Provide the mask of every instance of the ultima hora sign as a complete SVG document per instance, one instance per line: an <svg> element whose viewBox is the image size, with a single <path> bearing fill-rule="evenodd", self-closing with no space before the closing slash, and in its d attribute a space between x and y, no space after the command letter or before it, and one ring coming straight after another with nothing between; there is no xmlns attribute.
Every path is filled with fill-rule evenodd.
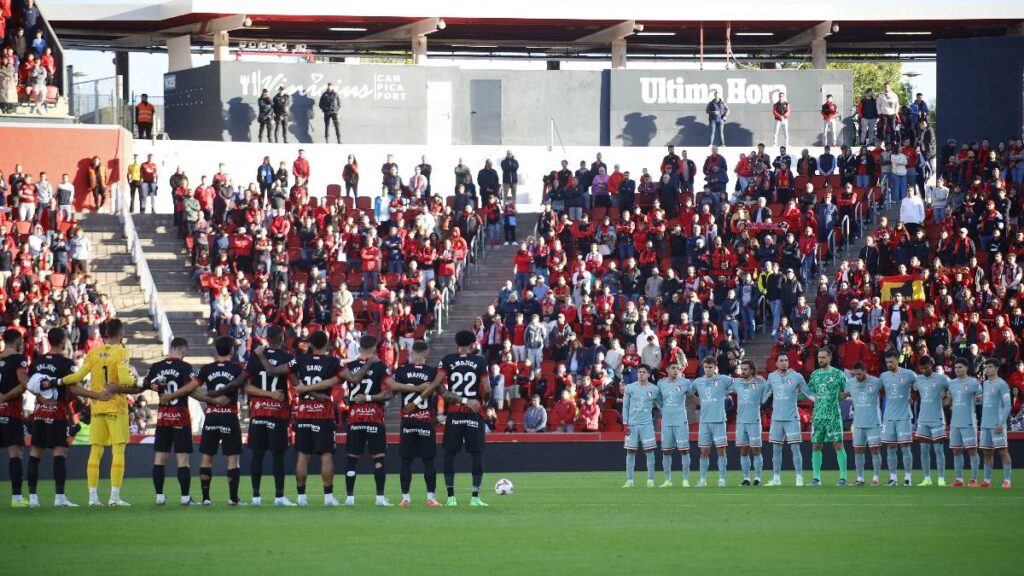
<svg viewBox="0 0 1024 576"><path fill-rule="evenodd" d="M641 100L646 104L706 104L711 100L715 91L728 104L769 104L775 101L779 92L786 92L786 84L772 83L753 83L744 78L727 78L724 85L717 83L687 83L682 75L674 78L658 77L640 77Z"/></svg>

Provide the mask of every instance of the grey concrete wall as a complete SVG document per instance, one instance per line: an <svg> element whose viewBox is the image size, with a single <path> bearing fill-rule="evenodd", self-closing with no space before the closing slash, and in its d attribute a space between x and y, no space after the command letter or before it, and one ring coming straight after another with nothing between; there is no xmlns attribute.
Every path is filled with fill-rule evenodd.
<svg viewBox="0 0 1024 576"><path fill-rule="evenodd" d="M470 83L476 79L500 80L502 88L502 146L529 145L548 145L550 141L550 123L553 118L557 131L554 142L555 146L601 145L606 139L602 140L602 112L601 99L603 80L603 73L590 71L563 71L458 70L452 75L453 89L453 144L471 144L470 125L471 120Z"/></svg>
<svg viewBox="0 0 1024 576"><path fill-rule="evenodd" d="M705 112L709 87L718 84L731 109L725 135L728 144L746 146L762 141L770 143L773 124L770 102L779 89L785 89L794 111L789 125L792 146L818 145L822 126L819 110L826 90L834 92L844 118L852 105L852 73L845 71L560 71L472 70L412 66L236 62L221 62L195 69L165 75L168 108L166 130L175 139L248 142L257 140L257 98L264 87L274 94L281 85L292 95L290 140L299 143L323 142L323 117L316 105L328 82L334 83L343 101L340 115L344 143L427 145L430 113L427 82L451 83L451 145L473 145L473 110L470 87L478 80L501 81L500 106L485 98L477 102L493 110L500 108L500 138L491 138L488 143L500 148L514 146L662 146L671 143L683 146L707 145L709 131ZM556 130L552 139L552 119Z"/></svg>
<svg viewBox="0 0 1024 576"><path fill-rule="evenodd" d="M843 118L849 117L852 104L852 71L800 70L765 71L623 70L610 72L610 121L612 146L662 146L670 144L686 146L708 145L710 132L706 107L711 98L710 91L716 87L729 108L725 134L726 144L747 146L761 142L772 145L774 122L771 107L780 91L784 91L791 106L789 129L791 147L821 144L822 119L819 112L827 91L832 92Z"/></svg>

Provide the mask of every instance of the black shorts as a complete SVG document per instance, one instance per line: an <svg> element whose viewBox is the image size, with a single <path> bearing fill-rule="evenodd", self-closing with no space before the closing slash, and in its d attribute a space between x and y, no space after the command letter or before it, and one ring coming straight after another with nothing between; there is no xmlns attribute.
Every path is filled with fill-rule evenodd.
<svg viewBox="0 0 1024 576"><path fill-rule="evenodd" d="M70 427L67 419L37 418L33 422L31 429L31 446L37 448L50 449L67 447L70 436Z"/></svg>
<svg viewBox="0 0 1024 576"><path fill-rule="evenodd" d="M165 427L157 426L154 441L154 451L161 453L169 453L173 450L176 454L191 454L193 451L193 441L190 428L186 427Z"/></svg>
<svg viewBox="0 0 1024 576"><path fill-rule="evenodd" d="M23 446L26 434L26 427L23 419L9 416L0 416L0 448L4 448L12 446Z"/></svg>
<svg viewBox="0 0 1024 576"><path fill-rule="evenodd" d="M365 450L372 455L386 453L387 442L385 425L365 422L359 422L355 423L350 422L346 440L346 453L353 455L361 455Z"/></svg>
<svg viewBox="0 0 1024 576"><path fill-rule="evenodd" d="M248 445L254 451L284 452L288 446L288 419L259 417L250 420Z"/></svg>
<svg viewBox="0 0 1024 576"><path fill-rule="evenodd" d="M436 457L436 432L434 426L427 422L407 419L403 419L401 423L400 438L400 458L405 459L430 459Z"/></svg>
<svg viewBox="0 0 1024 576"><path fill-rule="evenodd" d="M295 446L297 452L305 454L315 454L334 453L336 448L335 423L332 419L317 419L315 420L297 420L295 434Z"/></svg>
<svg viewBox="0 0 1024 576"><path fill-rule="evenodd" d="M466 451L470 453L479 453L484 451L485 439L485 426L481 417L475 414L454 413L449 415L446 423L443 444L444 450L452 452L459 452L465 444Z"/></svg>
<svg viewBox="0 0 1024 576"><path fill-rule="evenodd" d="M237 415L229 413L213 413L206 416L200 440L200 453L211 456L216 455L219 445L222 454L226 456L240 455L242 451L241 431Z"/></svg>

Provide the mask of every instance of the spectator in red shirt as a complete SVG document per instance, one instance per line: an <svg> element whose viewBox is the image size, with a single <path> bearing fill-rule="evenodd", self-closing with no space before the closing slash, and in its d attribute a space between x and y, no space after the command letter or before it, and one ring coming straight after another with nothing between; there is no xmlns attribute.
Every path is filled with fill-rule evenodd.
<svg viewBox="0 0 1024 576"><path fill-rule="evenodd" d="M561 397L555 404L552 410L552 419L554 423L556 431L569 433L573 432L577 417L577 408L575 403L571 398L570 391L567 389L562 391Z"/></svg>
<svg viewBox="0 0 1024 576"><path fill-rule="evenodd" d="M360 257L362 265L363 279L363 296L366 297L371 291L376 290L379 284L379 275L381 254L380 249L373 244L369 238L360 251Z"/></svg>
<svg viewBox="0 0 1024 576"><path fill-rule="evenodd" d="M304 154L304 150L300 149L298 152L298 156L293 163L292 173L297 179L301 177L303 182L308 181L310 174L310 165Z"/></svg>
<svg viewBox="0 0 1024 576"><path fill-rule="evenodd" d="M578 430L584 432L596 432L600 431L600 426L601 414L600 410L596 404L593 395L587 395L586 399L583 405L579 410L579 414L577 424Z"/></svg>
<svg viewBox="0 0 1024 576"><path fill-rule="evenodd" d="M201 181L194 192L194 198L199 201L201 209L206 220L210 220L212 217L213 206L216 193L214 188L207 182L207 176L201 176Z"/></svg>
<svg viewBox="0 0 1024 576"><path fill-rule="evenodd" d="M529 279L532 269L533 257L529 251L525 242L520 242L519 248L514 257L515 286L517 291L521 293L525 290L529 283Z"/></svg>

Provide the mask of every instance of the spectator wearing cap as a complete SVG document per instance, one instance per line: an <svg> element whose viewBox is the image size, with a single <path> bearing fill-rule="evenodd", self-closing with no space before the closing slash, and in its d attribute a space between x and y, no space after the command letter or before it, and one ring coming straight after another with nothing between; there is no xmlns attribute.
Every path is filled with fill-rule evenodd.
<svg viewBox="0 0 1024 576"><path fill-rule="evenodd" d="M291 99L284 86L279 86L277 94L272 98L272 105L274 117L274 141L288 143L288 118L291 105Z"/></svg>

